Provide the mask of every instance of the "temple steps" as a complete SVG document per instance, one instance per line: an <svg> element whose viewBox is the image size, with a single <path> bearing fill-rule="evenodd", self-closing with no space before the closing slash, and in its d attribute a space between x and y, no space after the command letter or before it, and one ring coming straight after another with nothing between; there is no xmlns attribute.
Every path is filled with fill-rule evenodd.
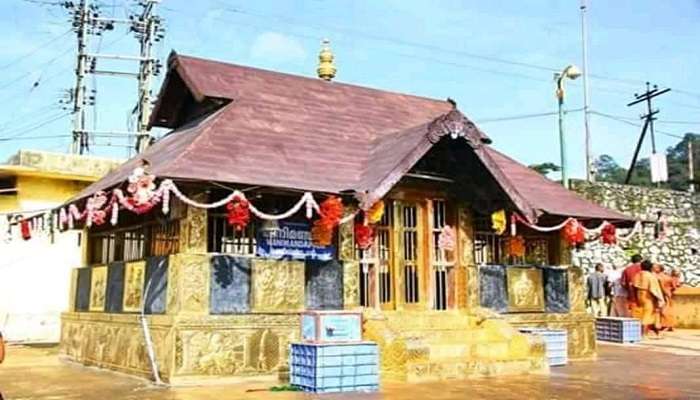
<svg viewBox="0 0 700 400"><path fill-rule="evenodd" d="M481 319L463 312L453 311L441 312L425 311L410 311L386 312L368 311L365 316L364 337L376 341L381 348L381 374L386 378L412 382L470 377L541 372L548 370L544 361L544 348L542 343L532 343L530 338L521 334L502 319Z"/></svg>

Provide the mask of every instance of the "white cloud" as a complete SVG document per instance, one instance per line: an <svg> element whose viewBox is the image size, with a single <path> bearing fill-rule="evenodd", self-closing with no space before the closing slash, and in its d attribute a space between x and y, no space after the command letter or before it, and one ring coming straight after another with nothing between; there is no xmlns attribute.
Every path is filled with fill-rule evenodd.
<svg viewBox="0 0 700 400"><path fill-rule="evenodd" d="M297 40L291 37L275 32L266 32L257 36L251 46L251 58L257 61L265 63L302 63L305 59L307 54L302 44Z"/></svg>

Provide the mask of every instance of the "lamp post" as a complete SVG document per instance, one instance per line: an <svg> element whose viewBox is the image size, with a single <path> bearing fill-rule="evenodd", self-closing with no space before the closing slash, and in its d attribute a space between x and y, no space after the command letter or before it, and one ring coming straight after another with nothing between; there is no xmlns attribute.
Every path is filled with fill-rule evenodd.
<svg viewBox="0 0 700 400"><path fill-rule="evenodd" d="M564 113L563 109L564 101L564 79L567 78L574 80L581 76L581 72L574 65L570 65L563 69L561 73L555 73L554 77L557 86L556 91L556 95L558 102L558 121L560 145L561 171L562 183L567 189L569 186L568 176L566 162L566 146L563 121Z"/></svg>

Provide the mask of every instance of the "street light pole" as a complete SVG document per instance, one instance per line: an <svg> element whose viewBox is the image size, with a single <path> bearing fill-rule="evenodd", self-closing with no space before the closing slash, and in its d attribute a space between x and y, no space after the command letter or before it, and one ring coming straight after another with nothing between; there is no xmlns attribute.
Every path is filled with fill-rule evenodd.
<svg viewBox="0 0 700 400"><path fill-rule="evenodd" d="M562 183L564 187L569 188L569 183L567 167L566 146L564 127L564 123L563 121L565 112L563 108L564 102L564 78L576 79L582 74L574 65L570 65L563 69L561 73L555 73L554 78L557 84L556 95L558 102L558 119L560 148L561 170Z"/></svg>
<svg viewBox="0 0 700 400"><path fill-rule="evenodd" d="M564 94L562 86L562 81L563 75L559 73L555 73L555 78L557 82L557 89L556 94L558 102L558 123L560 147L560 162L562 185L567 188L569 187L566 152L566 145L563 120L564 116L563 106L564 102Z"/></svg>

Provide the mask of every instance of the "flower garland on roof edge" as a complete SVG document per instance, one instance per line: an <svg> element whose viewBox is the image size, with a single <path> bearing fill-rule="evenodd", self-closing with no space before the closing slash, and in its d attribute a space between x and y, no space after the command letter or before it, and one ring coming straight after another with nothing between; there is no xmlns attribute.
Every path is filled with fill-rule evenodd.
<svg viewBox="0 0 700 400"><path fill-rule="evenodd" d="M636 221L631 231L626 235L621 235L613 224L604 219L599 226L595 228L587 228L575 218L569 217L561 223L557 225L549 227L543 227L529 223L525 218L514 212L511 216L511 236L517 235L517 223L521 223L529 228L539 232L551 232L564 229L574 222L580 227L584 234L594 235L600 235L601 241L605 244L615 244L619 241L626 241L630 239L635 235L642 232L642 225L641 221ZM576 244L580 239L580 233L576 233Z"/></svg>
<svg viewBox="0 0 700 400"><path fill-rule="evenodd" d="M296 204L284 213L275 215L266 213L258 209L248 200L243 192L236 190L227 196L213 203L202 203L185 196L171 179L162 180L157 189L155 183L156 177L148 173L144 166L135 168L128 178L127 195L119 188L113 189L110 197L105 191L98 191L87 199L85 209L80 211L74 203L60 209L58 221L61 229L73 229L76 221L84 220L87 227L104 224L109 214L111 224L116 226L120 209L125 209L139 215L149 212L160 203L164 214L168 214L170 195L173 194L184 203L192 207L210 209L226 206L228 222L238 230L244 229L250 221L250 213L263 220L280 220L289 218L305 207L306 218L312 218L314 211L322 216L316 226L324 226L317 229L317 234L323 234L325 243L332 239L332 229L341 224L353 221L358 212L354 212L343 217L343 204L338 196L330 196L319 206L311 192L305 192Z"/></svg>

